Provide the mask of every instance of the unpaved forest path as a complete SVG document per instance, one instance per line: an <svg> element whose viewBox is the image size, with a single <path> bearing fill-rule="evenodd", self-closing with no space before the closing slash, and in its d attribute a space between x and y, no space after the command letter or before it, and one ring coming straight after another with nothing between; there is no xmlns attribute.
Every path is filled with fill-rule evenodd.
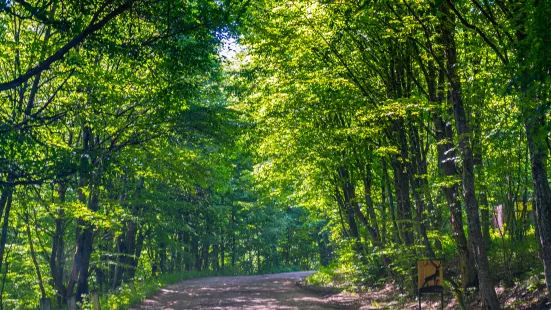
<svg viewBox="0 0 551 310"><path fill-rule="evenodd" d="M358 309L353 297L339 294L325 296L317 295L302 289L295 283L314 273L313 271L265 275L225 277L214 277L183 281L160 289L157 293L140 304L131 308L135 310L156 309L226 309L230 310L239 309Z"/></svg>

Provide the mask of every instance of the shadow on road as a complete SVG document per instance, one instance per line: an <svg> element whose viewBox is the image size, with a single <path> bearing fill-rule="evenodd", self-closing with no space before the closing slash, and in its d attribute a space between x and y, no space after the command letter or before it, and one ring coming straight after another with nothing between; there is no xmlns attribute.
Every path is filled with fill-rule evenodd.
<svg viewBox="0 0 551 310"><path fill-rule="evenodd" d="M314 273L312 270L305 272L298 272L268 275L229 277L215 277L184 281L161 289L154 295L137 306L130 308L135 310L156 309L226 309L230 310L237 309L357 309L353 306L352 297L338 294L330 296L320 296L297 287L296 282Z"/></svg>

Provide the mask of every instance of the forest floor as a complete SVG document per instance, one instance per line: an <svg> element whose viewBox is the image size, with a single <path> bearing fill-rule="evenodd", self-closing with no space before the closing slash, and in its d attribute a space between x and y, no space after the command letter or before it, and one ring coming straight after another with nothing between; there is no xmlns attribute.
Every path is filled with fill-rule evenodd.
<svg viewBox="0 0 551 310"><path fill-rule="evenodd" d="M313 274L313 271L250 276L216 277L203 278L183 281L163 288L140 304L129 309L136 310L142 310L163 309L167 310L190 309L224 309L228 310L245 309L358 309L362 310L381 309L418 309L418 302L405 297L402 291L395 284L390 283L383 287L377 288L357 294L340 293L334 289L304 285L302 281L306 277ZM500 298L506 309L549 309L549 305L539 304L538 300L543 301L545 291L543 287L531 293L516 286L506 290L502 288L497 289ZM423 296L422 309L440 309L440 296L436 295ZM459 308L452 296L446 296L444 309L450 310ZM469 302L468 309L481 309L480 300L475 298Z"/></svg>
<svg viewBox="0 0 551 310"><path fill-rule="evenodd" d="M140 304L130 308L134 310L159 309L171 310L184 309L224 309L228 310L243 309L359 309L358 296L335 293L324 293L303 289L296 283L301 281L306 277L314 273L312 270L304 272L298 272L252 276L212 277L183 281L163 288Z"/></svg>
<svg viewBox="0 0 551 310"><path fill-rule="evenodd" d="M347 309L371 310L382 309L417 310L419 307L418 300L406 295L404 290L393 282L380 287L375 287L351 296L348 299L349 304L355 305ZM525 286L517 283L514 287L506 288L500 286L495 288L499 299L505 310L547 310L551 309L551 305L547 299L545 293L545 286L542 285L535 289L529 289ZM440 294L433 294L423 295L421 302L423 310L439 310L441 309L452 310L461 309L455 298L452 297L450 292L446 292L444 298L444 305L442 309L441 298ZM466 303L466 309L482 309L482 302L478 294L473 291L467 298ZM329 289L317 286L304 286L303 288L315 292L315 291L322 292Z"/></svg>

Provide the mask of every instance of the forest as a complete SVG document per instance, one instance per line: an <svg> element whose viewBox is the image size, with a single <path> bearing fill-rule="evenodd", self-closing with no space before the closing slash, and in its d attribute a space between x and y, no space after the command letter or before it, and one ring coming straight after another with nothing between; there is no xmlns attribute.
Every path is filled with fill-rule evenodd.
<svg viewBox="0 0 551 310"><path fill-rule="evenodd" d="M525 286L525 290L542 292L535 304L551 301L551 165L548 160L551 149L551 0L4 0L0 2L0 309L35 309L47 298L55 309L91 309L89 295L99 292L103 309L125 309L163 285L192 277L273 273L300 270L319 270L308 282L339 285L353 292L392 283L409 299L415 299L417 259L434 258L444 261L445 290L456 300L457 308L468 310L473 299L483 309L517 308L505 305L499 289Z"/></svg>

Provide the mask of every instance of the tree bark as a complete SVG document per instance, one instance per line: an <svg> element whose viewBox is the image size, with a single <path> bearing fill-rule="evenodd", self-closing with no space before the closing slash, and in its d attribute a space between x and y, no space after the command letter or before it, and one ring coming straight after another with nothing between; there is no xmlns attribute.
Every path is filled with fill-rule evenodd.
<svg viewBox="0 0 551 310"><path fill-rule="evenodd" d="M407 139L406 138L404 124L403 120L395 120L393 123L393 130L396 135L397 144L399 148L400 155L394 155L391 162L394 172L394 180L396 192L396 197L398 209L398 214L399 228L405 245L413 245L414 241L412 225L412 219L409 182L407 165L408 155Z"/></svg>
<svg viewBox="0 0 551 310"><path fill-rule="evenodd" d="M124 274L126 275L125 279L128 280L134 279L139 262L141 255L145 239L147 238L149 234L149 230L148 230L144 232L144 228L142 227L139 231L137 235L136 243L133 254L133 257L130 258L129 267L126 273Z"/></svg>
<svg viewBox="0 0 551 310"><path fill-rule="evenodd" d="M543 263L547 289L548 298L551 299L551 191L548 180L545 163L547 159L548 153L546 142L546 137L547 133L544 129L544 114L533 111L532 115L528 115L525 119L525 125L531 159L531 166L534 189L535 216L537 232L538 242Z"/></svg>
<svg viewBox="0 0 551 310"><path fill-rule="evenodd" d="M40 290L41 292L41 298L45 298L47 297L43 282L42 275L39 264L37 259L36 254L33 243L32 238L30 227L30 223L28 213L25 213L25 222L26 226L27 242L28 240L31 256L32 261L35 268L36 273Z"/></svg>
<svg viewBox="0 0 551 310"><path fill-rule="evenodd" d="M192 267L191 260L192 254L190 240L190 234L189 229L190 228L186 227L183 233L184 253L184 268L187 272L191 271ZM184 215L184 219L185 223L190 223L190 218L188 210Z"/></svg>
<svg viewBox="0 0 551 310"><path fill-rule="evenodd" d="M441 116L434 114L433 121L436 133L439 166L445 177L444 184L441 188L446 199L450 215L450 220L459 260L459 266L463 289L476 284L477 277L474 260L472 253L472 249L469 249L467 238L464 231L459 188L455 179L459 174L455 163L456 154L454 145L452 144L453 134L451 124L444 122Z"/></svg>
<svg viewBox="0 0 551 310"><path fill-rule="evenodd" d="M442 13L441 20L442 39L444 44L444 53L446 60L446 72L449 85L449 103L453 106L456 130L458 137L458 144L460 149L463 162L462 169L462 176L463 194L466 206L469 232L469 236L473 249L473 253L479 279L479 284L481 296L484 304L487 309L499 309L501 308L498 300L489 266L488 259L482 236L479 214L479 209L475 192L474 163L470 137L471 132L468 124L462 97L460 80L457 72L458 62L454 35L455 25L447 4L444 4L439 7Z"/></svg>
<svg viewBox="0 0 551 310"><path fill-rule="evenodd" d="M408 175L416 207L417 230L425 248L426 254L430 257L434 258L435 254L427 234L427 229L425 212L426 206L422 193L427 190L428 184L426 179L427 167L426 161L423 161L417 129L413 123L409 125L410 151L411 159L408 166Z"/></svg>
<svg viewBox="0 0 551 310"><path fill-rule="evenodd" d="M356 223L355 216L355 209L353 204L357 204L355 193L354 185L350 182L350 176L347 168L343 167L340 167L337 172L338 172L340 184L342 191L341 203L345 211L349 228L349 232L353 242L353 248L356 253L360 254L363 252L361 244L361 240L359 231ZM337 189L337 199L339 199L340 194L340 190Z"/></svg>
<svg viewBox="0 0 551 310"><path fill-rule="evenodd" d="M126 250L126 246L123 240L125 239L125 234L120 234L117 238L115 242L116 243L117 253L113 275L112 283L111 287L113 290L120 286L122 282L123 269L124 259L127 252Z"/></svg>
<svg viewBox="0 0 551 310"><path fill-rule="evenodd" d="M76 238L76 242L75 253L73 257L73 264L70 278L67 285L67 297L72 297L75 285L76 289L75 297L78 302L82 301L82 295L88 295L88 285L89 269L94 236L94 225L82 219L77 219ZM101 166L98 170L94 165L97 158L91 154L93 149L94 141L94 136L91 128L87 126L83 126L82 135L82 142L84 154L81 159L81 169L79 181L78 200L94 213L99 209L99 199L97 191L97 184L101 175ZM88 187L89 194L87 196L81 188ZM90 169L97 169L92 174L88 167L93 167Z"/></svg>
<svg viewBox="0 0 551 310"><path fill-rule="evenodd" d="M117 239L117 262L115 266L112 288L114 289L120 286L123 280L130 280L135 273L130 270L136 268L138 260L136 258L136 253L138 226L134 219L139 216L139 207L136 202L129 205L130 212L133 218L129 219L126 223L126 230ZM144 179L140 177L134 199L136 201L140 199L142 190L144 186ZM120 201L122 205L128 206L126 192L121 195ZM123 183L127 183L124 180Z"/></svg>
<svg viewBox="0 0 551 310"><path fill-rule="evenodd" d="M432 113L432 120L435 131L439 171L444 177L441 189L445 197L450 215L450 221L456 246L459 263L462 287L464 291L468 287L477 285L477 276L473 256L463 227L463 223L461 205L458 182L456 179L459 175L455 162L456 158L455 146L453 144L453 131L451 122L444 120L441 112L437 111ZM427 71L423 71L427 85L427 95L429 102L442 103L445 99L445 86L446 74L443 68L436 68L434 61L429 61L426 67ZM420 56L416 59L423 65ZM444 58L437 63L445 63ZM440 38L438 43L442 43L442 38Z"/></svg>
<svg viewBox="0 0 551 310"><path fill-rule="evenodd" d="M160 274L161 274L167 271L167 247L165 243L160 241L158 250L159 258L159 268Z"/></svg>
<svg viewBox="0 0 551 310"><path fill-rule="evenodd" d="M368 222L364 223L371 234L374 245L379 246L381 243L381 235L377 218L374 208L372 197L372 188L373 178L370 164L368 164L362 169L359 171L363 174L364 196L366 205L366 209L368 216Z"/></svg>
<svg viewBox="0 0 551 310"><path fill-rule="evenodd" d="M201 261L201 257L199 251L199 240L197 235L195 233L192 237L192 251L194 256L194 260L195 270L197 271L201 271L201 265L202 267Z"/></svg>
<svg viewBox="0 0 551 310"><path fill-rule="evenodd" d="M221 267L221 271L224 272L225 266L225 251L226 247L225 240L224 236L225 236L223 229L223 227L221 227L220 235L221 237L221 244L220 255Z"/></svg>
<svg viewBox="0 0 551 310"><path fill-rule="evenodd" d="M231 212L231 243L232 247L231 252L231 263L232 269L235 268L236 260L236 253L237 249L236 248L236 235L235 231L236 227L235 223L236 219L236 212L234 203L232 201Z"/></svg>
<svg viewBox="0 0 551 310"><path fill-rule="evenodd" d="M0 219L3 212L3 218L1 234L0 239L0 270L2 269L4 256L5 247L7 239L7 233L9 221L9 216L11 208L13 195L13 187L9 186L3 190L2 195L0 199Z"/></svg>
<svg viewBox="0 0 551 310"><path fill-rule="evenodd" d="M63 282L63 272L65 264L64 241L65 226L64 225L65 215L62 207L56 210L55 225L55 230L53 236L52 245L49 264L50 264L50 271L57 298L57 304L60 305L66 304L65 295L66 297L66 288ZM58 187L58 200L61 205L65 203L66 186L61 183Z"/></svg>
<svg viewBox="0 0 551 310"><path fill-rule="evenodd" d="M382 162L383 174L383 187L386 187L386 191L388 195L388 200L389 212L391 216L392 225L395 232L393 236L395 241L399 244L403 243L400 237L400 231L397 223L396 216L395 203L394 205L393 195L390 178L388 171L386 159L383 158Z"/></svg>

